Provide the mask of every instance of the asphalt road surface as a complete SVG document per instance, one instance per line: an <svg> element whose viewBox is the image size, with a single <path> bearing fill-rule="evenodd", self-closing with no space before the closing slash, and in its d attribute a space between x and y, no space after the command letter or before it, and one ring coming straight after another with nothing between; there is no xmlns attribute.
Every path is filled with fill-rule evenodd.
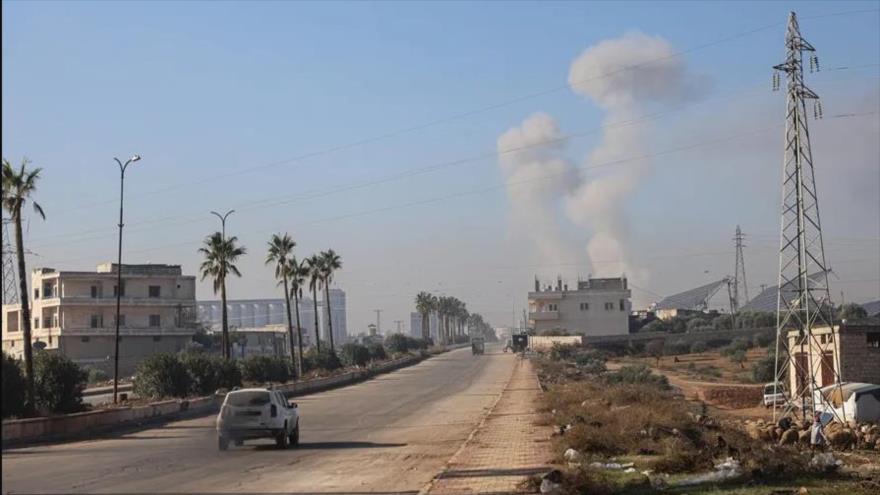
<svg viewBox="0 0 880 495"><path fill-rule="evenodd" d="M516 357L492 346L484 356L473 356L469 348L456 350L360 384L297 398L301 416L301 446L283 450L275 449L273 440L256 440L223 452L218 451L213 416L180 421L107 439L5 450L2 454L2 492L7 493L180 493L207 492L364 493L415 493L436 475L468 436L504 388L511 374Z"/></svg>

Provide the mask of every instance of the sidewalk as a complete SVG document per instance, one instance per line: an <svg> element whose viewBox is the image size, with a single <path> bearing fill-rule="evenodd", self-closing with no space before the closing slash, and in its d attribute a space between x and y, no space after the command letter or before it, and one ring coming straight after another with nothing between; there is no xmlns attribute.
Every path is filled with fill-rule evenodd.
<svg viewBox="0 0 880 495"><path fill-rule="evenodd" d="M538 418L537 407L541 394L531 361L516 358L517 362L507 386L489 414L436 478L421 493L438 495L445 494L490 494L515 493L519 484L529 476L544 473L551 469L548 465L552 457L549 440L552 429L546 426L537 426L533 423Z"/></svg>

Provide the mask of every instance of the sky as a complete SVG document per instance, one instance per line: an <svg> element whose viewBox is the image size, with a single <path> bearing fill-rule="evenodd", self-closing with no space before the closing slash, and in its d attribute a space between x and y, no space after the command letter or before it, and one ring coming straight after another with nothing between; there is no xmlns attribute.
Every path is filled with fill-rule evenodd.
<svg viewBox="0 0 880 495"><path fill-rule="evenodd" d="M220 223L208 212L235 209L226 226L249 250L238 266L244 276L227 284L230 298L282 297L265 260L266 242L273 232L290 232L300 258L332 247L344 260L334 285L347 292L349 334L362 333L380 308L385 331L399 319L406 330L415 294L422 290L458 297L498 327L519 319L535 277L628 276L636 306L733 274L735 225L747 234L745 258L750 295L777 279L785 95L771 89L772 66L783 61L787 12L797 11L803 36L816 47L822 71L806 75L806 82L821 98L824 119L809 121L833 299L859 302L880 299L880 5L876 2L452 2L2 2L2 154L14 164L26 157L44 170L36 198L47 214L45 222L29 214L26 238L30 265L82 270L116 258L119 170L112 157L142 156L126 174L124 262L182 264L185 274L197 274L199 245ZM198 283L197 298L215 299L209 280Z"/></svg>

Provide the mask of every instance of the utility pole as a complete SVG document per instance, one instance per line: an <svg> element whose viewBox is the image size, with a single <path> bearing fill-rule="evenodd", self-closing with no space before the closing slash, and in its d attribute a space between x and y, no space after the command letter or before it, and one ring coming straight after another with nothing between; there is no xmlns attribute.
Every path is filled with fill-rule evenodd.
<svg viewBox="0 0 880 495"><path fill-rule="evenodd" d="M829 327L833 330L829 287L820 218L806 107L806 100L812 100L814 118L822 118L822 112L818 95L804 84L803 63L806 51L811 72L819 69L815 48L802 37L795 12L790 12L785 42L786 58L784 63L774 66L773 81L774 90L780 90L780 73L786 74L786 122L784 150L777 306L775 375L777 385L787 378L793 379L787 387L792 400L781 407L783 416L793 413L793 401L800 398L801 419L811 419L818 405L813 403L814 391L821 386L816 382L828 371L832 372L835 384L840 385L840 356L834 351L834 364L823 363L823 349L813 332L816 328ZM793 347L797 348L796 356L792 355L789 340L790 331L796 335ZM774 403L774 422L777 418L778 408Z"/></svg>
<svg viewBox="0 0 880 495"><path fill-rule="evenodd" d="M8 228L8 221L4 219L2 221L3 233L2 254L3 262L2 260L3 269L2 273L3 299L2 301L4 305L9 304L17 304L19 301L17 284L13 259L16 254L11 244Z"/></svg>
<svg viewBox="0 0 880 495"><path fill-rule="evenodd" d="M401 332L401 324L404 322L401 320L394 320L394 321L396 324L396 333L400 334Z"/></svg>
<svg viewBox="0 0 880 495"><path fill-rule="evenodd" d="M384 310L380 309L375 309L374 311L376 314L376 330L378 335L381 335L381 321L380 317L381 313Z"/></svg>

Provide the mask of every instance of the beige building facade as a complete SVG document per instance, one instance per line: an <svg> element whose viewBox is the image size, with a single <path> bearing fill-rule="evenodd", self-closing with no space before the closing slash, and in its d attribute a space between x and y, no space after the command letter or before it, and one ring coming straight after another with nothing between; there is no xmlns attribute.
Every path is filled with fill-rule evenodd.
<svg viewBox="0 0 880 495"><path fill-rule="evenodd" d="M810 370L815 377L815 388L821 388L833 384L839 376L841 382L854 382L880 384L880 317L859 321L849 322L845 321L834 327L824 327L813 329L813 339L808 339L799 335L798 331L791 331L788 335L789 352L791 357L789 364L789 390L795 391L794 396L811 395Z"/></svg>
<svg viewBox="0 0 880 495"><path fill-rule="evenodd" d="M52 268L37 268L32 273L31 285L32 341L45 349L62 353L81 365L105 369L112 372L116 315L117 265L113 263L106 263L98 266L96 271L59 271ZM128 375L144 357L160 352L175 352L183 349L193 338L195 318L195 277L183 275L180 265L123 265L122 275L120 331L120 372ZM21 311L20 305L4 305L3 310L2 349L17 358L23 354Z"/></svg>
<svg viewBox="0 0 880 495"><path fill-rule="evenodd" d="M585 281L578 281L576 286L571 289L558 278L555 288L551 285L542 288L539 281L535 280L535 290L529 293L529 326L539 333L543 331L560 330L573 334L589 336L624 335L629 333L629 315L631 311L631 292L627 286L627 278L591 278Z"/></svg>

